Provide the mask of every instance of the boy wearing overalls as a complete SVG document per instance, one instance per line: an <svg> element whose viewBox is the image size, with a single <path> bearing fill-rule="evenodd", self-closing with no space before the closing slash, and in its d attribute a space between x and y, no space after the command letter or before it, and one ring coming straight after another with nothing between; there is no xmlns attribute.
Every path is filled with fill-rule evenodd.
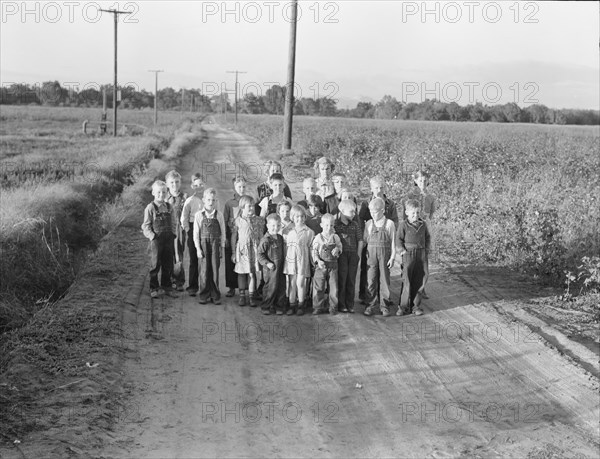
<svg viewBox="0 0 600 459"><path fill-rule="evenodd" d="M326 289L329 288L329 313L333 315L338 313L338 259L342 251L342 244L339 236L335 233L333 228L335 219L332 215L328 213L322 216L321 222L322 232L314 237L312 245L312 256L315 266L315 270L313 278L313 315L326 313L325 300Z"/></svg>
<svg viewBox="0 0 600 459"><path fill-rule="evenodd" d="M369 209L372 219L366 223L363 237L363 241L366 246L367 268L367 306L363 315L370 316L378 312L378 304L381 314L385 317L390 316L390 270L393 266L396 254L395 233L395 223L384 216L385 204L383 198L375 198L369 204Z"/></svg>
<svg viewBox="0 0 600 459"><path fill-rule="evenodd" d="M223 255L225 244L225 227L223 215L216 208L216 190L213 188L209 188L204 191L203 201L204 205L203 209L196 213L194 224L194 241L200 263L200 283L199 304L206 304L210 299L216 305L221 304L221 296L219 288L219 275L220 261Z"/></svg>
<svg viewBox="0 0 600 459"><path fill-rule="evenodd" d="M155 181L152 187L152 193L155 199L145 208L144 215L144 221L142 225L143 234L150 240L150 253L151 257L150 276L150 290L152 298L157 298L161 292L159 288L158 274L161 270L161 280L160 285L163 291L167 291L171 290L171 277L173 265L175 229L173 222L171 212L171 208L166 201L169 192L166 183L162 181Z"/></svg>
<svg viewBox="0 0 600 459"><path fill-rule="evenodd" d="M286 280L283 271L285 260L285 246L283 237L279 232L281 225L281 219L279 215L273 213L268 215L266 220L267 232L260 241L257 253L258 262L262 267L262 271L264 283L263 292L263 298L261 307L263 314L268 315L275 313L279 315L283 315L285 304L285 284Z"/></svg>

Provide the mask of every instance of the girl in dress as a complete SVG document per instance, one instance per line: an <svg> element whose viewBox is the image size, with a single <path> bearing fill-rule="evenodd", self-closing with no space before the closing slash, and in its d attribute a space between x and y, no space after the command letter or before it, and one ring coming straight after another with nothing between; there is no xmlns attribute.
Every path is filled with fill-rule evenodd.
<svg viewBox="0 0 600 459"><path fill-rule="evenodd" d="M284 266L284 273L290 277L289 301L290 306L287 312L288 316L294 314L300 315L304 314L307 289L307 282L311 275L311 269L310 250L315 234L306 224L306 211L301 205L294 205L290 213L291 219L294 224L294 228L289 231L286 242L287 246L286 258Z"/></svg>
<svg viewBox="0 0 600 459"><path fill-rule="evenodd" d="M257 257L258 245L264 233L264 220L260 217L255 215L255 201L251 196L243 195L239 201L240 215L235 218L232 226L231 247L235 249L231 259L235 264L234 271L238 274L239 302L239 306L244 306L249 305L253 307L257 306L257 301L255 293L257 284L257 275L260 271Z"/></svg>

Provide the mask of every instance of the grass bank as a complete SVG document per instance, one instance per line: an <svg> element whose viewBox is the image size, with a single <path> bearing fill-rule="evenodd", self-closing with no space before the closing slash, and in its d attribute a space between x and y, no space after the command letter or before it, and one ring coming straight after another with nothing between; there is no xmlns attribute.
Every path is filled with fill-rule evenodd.
<svg viewBox="0 0 600 459"><path fill-rule="evenodd" d="M185 120L177 116L153 131L149 127L144 135L114 137L89 137L80 132L78 122L83 114L77 109L52 109L37 107L31 111L22 107L2 107L3 126L0 135L3 147L0 162L1 179L0 212L0 332L23 326L37 310L61 297L72 282L89 252L95 250L100 239L125 219L129 209L138 205L140 198L134 184L148 185L143 177L155 177L165 170L170 162L202 136L197 128L198 118ZM128 114L131 119L140 114Z"/></svg>

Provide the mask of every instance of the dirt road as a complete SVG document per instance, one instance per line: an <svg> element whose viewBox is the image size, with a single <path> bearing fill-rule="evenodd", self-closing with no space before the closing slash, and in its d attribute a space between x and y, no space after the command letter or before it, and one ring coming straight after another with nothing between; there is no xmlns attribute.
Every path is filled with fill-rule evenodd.
<svg viewBox="0 0 600 459"><path fill-rule="evenodd" d="M420 317L365 318L361 313L332 316L265 317L256 309L237 306L237 298L225 298L222 305L199 305L196 298L183 295L151 301L146 283L124 315L130 352L122 370L134 396L115 430L113 446L89 453L112 457L525 457L597 457L599 444L599 411L598 380L510 314L512 303L544 293L510 276L487 272L480 277L434 264L428 290L431 298L424 303L425 315ZM209 139L182 161L180 169L186 179L194 171L205 170L208 184L217 188L221 205L230 197L233 163L262 164L258 151L244 136L207 123ZM299 196L300 184L293 184L294 197ZM223 274L220 289L225 293Z"/></svg>

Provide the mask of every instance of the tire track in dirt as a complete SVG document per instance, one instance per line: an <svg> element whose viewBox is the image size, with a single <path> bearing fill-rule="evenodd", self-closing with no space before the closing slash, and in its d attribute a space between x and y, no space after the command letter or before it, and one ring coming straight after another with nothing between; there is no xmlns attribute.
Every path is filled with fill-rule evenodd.
<svg viewBox="0 0 600 459"><path fill-rule="evenodd" d="M380 457L533 456L546 454L595 456L598 446L598 381L520 323L498 313L491 302L531 297L541 293L520 281L493 273L476 277L452 267L433 265L428 292L432 298L424 303L426 315L419 317L364 318L361 314L311 317L262 316L257 309L237 307L237 298L224 298L222 306L202 305L188 295L152 301L142 292L134 326L141 334L135 345L140 359L125 362L128 379L139 389L132 402L139 410L123 424L114 449L102 452L117 457L260 457L264 456L327 457ZM258 150L244 136L207 123L208 141L187 156L180 167L185 187L192 172L219 165L206 179L219 191L220 207L230 197L234 162L262 164ZM299 196L300 184L291 184L293 196ZM400 271L393 270L396 284ZM222 267L221 290L225 292Z"/></svg>

